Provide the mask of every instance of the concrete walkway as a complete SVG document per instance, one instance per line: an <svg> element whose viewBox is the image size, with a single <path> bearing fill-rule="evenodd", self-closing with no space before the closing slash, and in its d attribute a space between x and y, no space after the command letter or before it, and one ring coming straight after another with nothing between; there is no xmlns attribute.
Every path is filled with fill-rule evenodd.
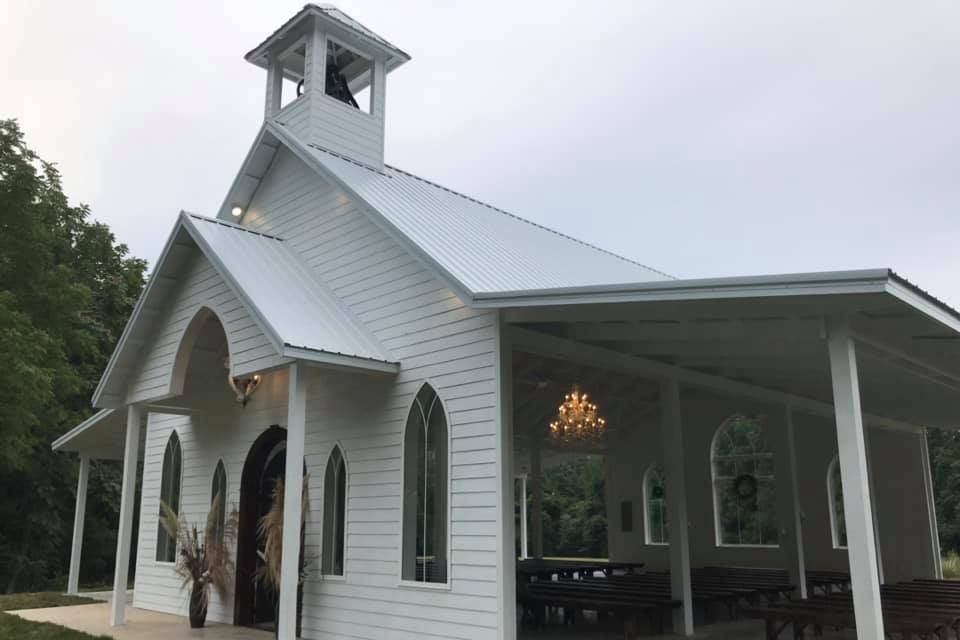
<svg viewBox="0 0 960 640"><path fill-rule="evenodd" d="M272 640L273 633L223 624L209 623L202 629L190 629L188 618L134 608L127 608L127 624L123 627L111 627L108 622L110 607L108 603L82 605L13 611L6 612L32 621L53 623L94 635L105 635L120 640L182 640L196 638L208 640Z"/></svg>

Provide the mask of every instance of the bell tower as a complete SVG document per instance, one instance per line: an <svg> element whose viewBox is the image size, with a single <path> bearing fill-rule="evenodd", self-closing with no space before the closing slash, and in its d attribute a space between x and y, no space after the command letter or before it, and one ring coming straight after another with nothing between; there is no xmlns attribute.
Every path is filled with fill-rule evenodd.
<svg viewBox="0 0 960 640"><path fill-rule="evenodd" d="M383 168L386 74L410 59L408 55L332 5L309 4L244 57L248 61L267 70L265 118L285 127L304 142L377 169Z"/></svg>

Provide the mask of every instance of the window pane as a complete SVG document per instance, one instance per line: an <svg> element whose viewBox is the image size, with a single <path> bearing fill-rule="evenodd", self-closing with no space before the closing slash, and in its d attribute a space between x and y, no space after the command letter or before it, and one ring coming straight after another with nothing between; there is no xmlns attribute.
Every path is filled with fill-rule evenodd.
<svg viewBox="0 0 960 640"><path fill-rule="evenodd" d="M222 541L224 533L226 513L226 475L224 466L222 460L218 462L214 473L211 494L211 508L215 510L213 517L213 536L215 540Z"/></svg>
<svg viewBox="0 0 960 640"><path fill-rule="evenodd" d="M668 527L665 482L662 471L657 467L651 467L645 475L644 495L647 502L646 507L646 519L647 527L646 538L647 544L668 544L668 536L667 531Z"/></svg>
<svg viewBox="0 0 960 640"><path fill-rule="evenodd" d="M776 512L776 485L773 456L766 443L763 427L758 419L741 416L732 416L721 428L717 435L712 456L714 479L714 496L717 519L717 539L720 544L739 545L775 545L779 542Z"/></svg>
<svg viewBox="0 0 960 640"><path fill-rule="evenodd" d="M173 512L179 514L179 506L181 475L181 450L178 436L174 431L168 440L163 457L160 492L160 500L168 505ZM176 541L171 538L162 524L158 521L158 529L156 553L156 561L174 562L176 558ZM162 508L158 508L158 513L162 516Z"/></svg>
<svg viewBox="0 0 960 640"><path fill-rule="evenodd" d="M447 582L447 459L447 426L442 406L433 389L424 384L413 403L407 422L404 438L404 465L403 544L402 579L432 582Z"/></svg>

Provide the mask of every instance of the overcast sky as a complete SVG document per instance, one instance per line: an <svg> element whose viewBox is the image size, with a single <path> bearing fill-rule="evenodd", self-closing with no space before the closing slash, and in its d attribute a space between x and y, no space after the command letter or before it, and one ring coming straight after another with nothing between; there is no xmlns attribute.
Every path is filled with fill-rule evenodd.
<svg viewBox="0 0 960 640"><path fill-rule="evenodd" d="M338 6L414 57L387 78L387 162L677 276L697 277L859 268L890 267L955 305L960 303L960 6L955 0L828 2L602 2L447 2L344 0ZM0 0L0 117L18 117L33 149L60 166L70 199L87 204L134 253L154 262L180 208L214 216L262 120L264 73L241 57L302 6L300 2L239 1L87 2Z"/></svg>

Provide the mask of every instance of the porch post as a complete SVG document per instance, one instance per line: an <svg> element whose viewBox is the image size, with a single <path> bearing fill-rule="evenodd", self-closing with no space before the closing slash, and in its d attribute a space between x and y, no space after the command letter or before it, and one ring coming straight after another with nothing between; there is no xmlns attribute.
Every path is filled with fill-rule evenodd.
<svg viewBox="0 0 960 640"><path fill-rule="evenodd" d="M793 555L790 564L790 573L792 582L797 586L797 592L800 598L805 600L808 596L806 576L802 513L799 492L799 484L797 474L796 441L792 406L788 404L785 411L785 428L788 469L787 477L789 484L788 488L790 505L789 524L792 528L792 545L788 545L789 550Z"/></svg>
<svg viewBox="0 0 960 640"><path fill-rule="evenodd" d="M534 439L530 451L530 476L532 488L531 522L532 544L532 558L543 559L542 501L543 494L542 481L542 468L540 450L540 443L538 439Z"/></svg>
<svg viewBox="0 0 960 640"><path fill-rule="evenodd" d="M121 499L115 567L115 575L111 605L111 626L119 626L125 624L126 596L132 532L136 478L139 450L139 440L142 411L140 406L132 404L127 407L127 417L123 463Z"/></svg>
<svg viewBox="0 0 960 640"><path fill-rule="evenodd" d="M527 475L525 474L520 477L521 483L521 494L522 494L520 507L521 511L520 525L521 529L521 556L524 560L529 557L528 538L528 516L527 511L528 507L527 488Z"/></svg>
<svg viewBox="0 0 960 640"><path fill-rule="evenodd" d="M669 537L670 574L672 598L682 602L682 608L674 611L673 629L675 634L690 636L694 634L688 520L688 516L683 437L679 387L678 379L673 378L660 381L660 398L666 482L668 494L667 512L670 524Z"/></svg>
<svg viewBox="0 0 960 640"><path fill-rule="evenodd" d="M301 521L303 509L303 479L306 408L306 372L303 366L296 361L289 366L288 409L284 490L281 568L279 603L277 620L278 640L295 640L297 625L297 601L299 582L300 564Z"/></svg>
<svg viewBox="0 0 960 640"><path fill-rule="evenodd" d="M85 509L90 460L88 455L81 453L79 466L75 508L75 514L67 589L68 595L78 595L80 562L81 558L85 516Z"/></svg>
<svg viewBox="0 0 960 640"><path fill-rule="evenodd" d="M875 545L873 511L870 496L866 443L860 401L859 381L855 345L847 319L831 318L828 324L828 348L833 389L849 558L857 633L858 638L885 638L881 603L880 586Z"/></svg>
<svg viewBox="0 0 960 640"><path fill-rule="evenodd" d="M929 523L929 532L931 544L932 566L931 577L943 580L941 552L936 514L935 494L933 490L932 473L930 464L929 449L926 429L922 429L919 434L919 444L923 474L925 498Z"/></svg>
<svg viewBox="0 0 960 640"><path fill-rule="evenodd" d="M515 532L515 496L516 476L514 472L515 458L514 451L512 345L508 337L504 335L501 323L499 332L498 384L499 414L499 459L498 463L499 483L499 517L497 574L498 578L497 593L501 612L499 640L515 640L517 636L516 604L517 600L517 556Z"/></svg>
<svg viewBox="0 0 960 640"><path fill-rule="evenodd" d="M864 424L864 439L865 443L869 492L870 502L872 506L872 522L875 548L876 550L877 574L881 585L885 583L884 567L881 538L879 531L878 513L876 509L877 502L873 470L872 457L871 432L868 424Z"/></svg>

